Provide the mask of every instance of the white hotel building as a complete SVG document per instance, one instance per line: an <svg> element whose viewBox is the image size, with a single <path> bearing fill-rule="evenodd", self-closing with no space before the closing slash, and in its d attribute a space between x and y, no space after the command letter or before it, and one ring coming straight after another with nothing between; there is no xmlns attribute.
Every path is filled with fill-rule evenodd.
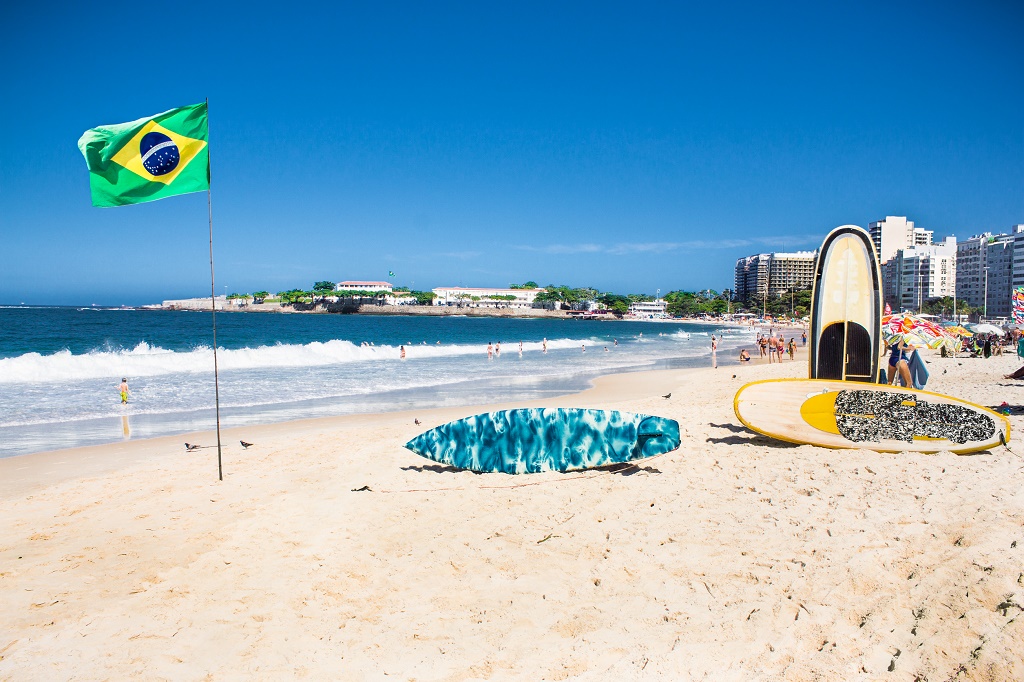
<svg viewBox="0 0 1024 682"><path fill-rule="evenodd" d="M343 281L335 285L335 291L360 291L392 293L392 286L389 282L375 281Z"/></svg>
<svg viewBox="0 0 1024 682"><path fill-rule="evenodd" d="M667 318L667 302L661 298L654 301L638 302L630 303L628 307L628 315L638 318L647 319L660 319Z"/></svg>
<svg viewBox="0 0 1024 682"><path fill-rule="evenodd" d="M431 290L436 296L433 302L435 306L459 306L485 308L531 309L537 295L545 291L543 288L530 289L452 287L439 287ZM503 298L510 296L515 298L509 299Z"/></svg>

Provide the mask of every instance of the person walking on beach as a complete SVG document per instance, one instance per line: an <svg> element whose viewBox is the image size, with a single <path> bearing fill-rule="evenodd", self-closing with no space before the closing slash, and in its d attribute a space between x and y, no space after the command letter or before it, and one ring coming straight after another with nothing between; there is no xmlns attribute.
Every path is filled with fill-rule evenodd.
<svg viewBox="0 0 1024 682"><path fill-rule="evenodd" d="M807 338L807 334L806 330L802 332L802 338L801 345L806 346Z"/></svg>
<svg viewBox="0 0 1024 682"><path fill-rule="evenodd" d="M776 351L777 349L778 362L781 363L785 352L785 345L784 338L780 331L780 335L777 340Z"/></svg>
<svg viewBox="0 0 1024 682"><path fill-rule="evenodd" d="M129 389L126 378L122 378L121 384L120 384L118 389L120 394L121 402L123 404L128 404Z"/></svg>
<svg viewBox="0 0 1024 682"><path fill-rule="evenodd" d="M796 343L794 338L791 338L788 345L788 349L789 355L791 360L795 360L795 354L797 347Z"/></svg>
<svg viewBox="0 0 1024 682"><path fill-rule="evenodd" d="M766 348L768 357L770 364L774 362L774 357L776 350L777 340L773 333L772 334L767 341Z"/></svg>

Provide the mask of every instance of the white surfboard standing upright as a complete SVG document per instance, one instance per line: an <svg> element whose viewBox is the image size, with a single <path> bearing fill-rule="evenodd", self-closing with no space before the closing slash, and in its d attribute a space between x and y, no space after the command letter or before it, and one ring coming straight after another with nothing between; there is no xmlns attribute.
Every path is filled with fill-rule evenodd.
<svg viewBox="0 0 1024 682"><path fill-rule="evenodd" d="M877 379L881 340L882 302L880 268L874 246L868 233L858 226L846 225L833 229L824 240L816 262L812 301L810 330L809 375L811 379L826 379L875 383Z"/></svg>

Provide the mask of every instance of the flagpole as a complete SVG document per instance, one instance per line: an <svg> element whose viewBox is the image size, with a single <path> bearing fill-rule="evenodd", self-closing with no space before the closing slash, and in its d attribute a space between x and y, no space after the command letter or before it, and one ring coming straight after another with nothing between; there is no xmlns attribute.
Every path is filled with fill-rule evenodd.
<svg viewBox="0 0 1024 682"><path fill-rule="evenodd" d="M212 211L212 193L208 184L209 243L211 282L211 311L213 342L214 375L215 381L215 404L218 462L218 480L223 481L221 434L219 407L219 385L217 351L216 320L215 282L214 273L213 244ZM208 97L207 99L207 123L208 121Z"/></svg>

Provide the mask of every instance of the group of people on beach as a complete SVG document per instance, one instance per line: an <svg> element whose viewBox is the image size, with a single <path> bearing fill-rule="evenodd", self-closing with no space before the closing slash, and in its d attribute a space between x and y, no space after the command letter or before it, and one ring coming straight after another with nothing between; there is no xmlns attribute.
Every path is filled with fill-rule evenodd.
<svg viewBox="0 0 1024 682"><path fill-rule="evenodd" d="M756 341L762 358L767 357L770 363L775 362L782 362L784 354L788 352L790 359L794 361L797 348L795 337L791 337L788 344L780 331L777 337L774 331L770 331L770 335L766 336L759 333ZM804 332L801 337L804 344L806 343L806 332Z"/></svg>
<svg viewBox="0 0 1024 682"><path fill-rule="evenodd" d="M791 337L787 344L781 330L778 335L770 328L768 336L758 332L756 343L762 358L767 357L770 363L782 362L784 354L788 353L791 360L795 360L797 345L795 337ZM748 349L740 349L739 360L742 364L752 361ZM806 345L807 339L807 334L804 330L801 334L801 345ZM713 354L715 345L713 340Z"/></svg>

